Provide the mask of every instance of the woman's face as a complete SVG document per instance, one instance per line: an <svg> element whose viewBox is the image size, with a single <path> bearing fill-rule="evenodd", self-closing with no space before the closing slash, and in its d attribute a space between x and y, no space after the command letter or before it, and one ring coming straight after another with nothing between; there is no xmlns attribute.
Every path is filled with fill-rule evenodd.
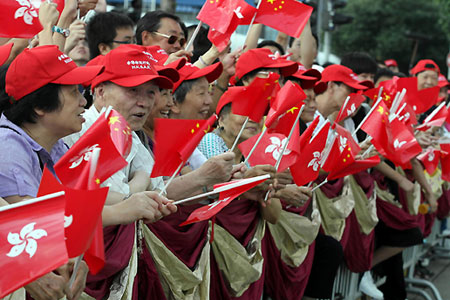
<svg viewBox="0 0 450 300"><path fill-rule="evenodd" d="M225 116L220 116L219 121L219 126L223 128L222 133L224 135L229 139L235 141L233 140L237 137L242 126L245 121L246 117L234 114L230 111L229 113L224 115ZM261 129L263 121L256 123L250 120L249 120L243 131L239 141L244 141L248 139L261 132Z"/></svg>
<svg viewBox="0 0 450 300"><path fill-rule="evenodd" d="M41 118L41 122L45 123L47 128L53 128L56 137L61 138L73 133L80 131L82 127L82 123L86 120L82 116L85 110L84 107L87 103L85 98L80 93L77 85L61 85L59 93L60 108L56 111L43 113L43 117Z"/></svg>
<svg viewBox="0 0 450 300"><path fill-rule="evenodd" d="M317 109L317 107L315 99L315 93L313 89L313 88L309 89L305 89L304 91L307 96L308 97L304 100L305 106L305 107L300 117L302 121L306 123L310 122L314 120L315 113Z"/></svg>
<svg viewBox="0 0 450 300"><path fill-rule="evenodd" d="M154 119L159 118L169 118L169 114L171 109L174 104L173 96L172 95L171 90L167 89L163 89L160 93L155 99L155 103L146 122L145 127L152 129L154 129Z"/></svg>

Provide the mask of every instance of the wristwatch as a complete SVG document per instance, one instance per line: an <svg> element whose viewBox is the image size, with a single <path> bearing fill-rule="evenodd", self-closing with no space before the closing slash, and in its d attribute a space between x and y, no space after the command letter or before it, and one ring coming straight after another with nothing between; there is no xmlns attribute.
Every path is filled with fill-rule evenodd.
<svg viewBox="0 0 450 300"><path fill-rule="evenodd" d="M70 33L69 29L63 29L57 26L53 26L52 28L52 32L56 32L61 34L66 38L68 37Z"/></svg>

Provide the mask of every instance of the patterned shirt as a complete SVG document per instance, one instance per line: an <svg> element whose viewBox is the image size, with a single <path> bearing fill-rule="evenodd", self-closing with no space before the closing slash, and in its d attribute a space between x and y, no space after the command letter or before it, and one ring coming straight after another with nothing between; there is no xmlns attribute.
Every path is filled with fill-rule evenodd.
<svg viewBox="0 0 450 300"><path fill-rule="evenodd" d="M214 132L208 133L203 137L200 143L197 148L202 152L204 156L208 159L211 157L227 152L229 149L226 144L224 140L219 136L216 130Z"/></svg>

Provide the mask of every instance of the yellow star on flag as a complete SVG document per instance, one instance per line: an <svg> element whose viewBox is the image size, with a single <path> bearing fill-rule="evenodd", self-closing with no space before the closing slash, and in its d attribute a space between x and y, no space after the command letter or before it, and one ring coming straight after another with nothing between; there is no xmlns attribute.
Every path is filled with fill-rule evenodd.
<svg viewBox="0 0 450 300"><path fill-rule="evenodd" d="M195 128L191 129L191 134L194 134L195 132ZM200 126L200 125L198 122L196 125L196 128L199 128Z"/></svg>
<svg viewBox="0 0 450 300"><path fill-rule="evenodd" d="M287 113L289 112L293 114L294 114L294 111L300 109L297 107L292 107L291 109L287 110L286 114Z"/></svg>
<svg viewBox="0 0 450 300"><path fill-rule="evenodd" d="M109 120L108 124L110 125L114 125L116 122L121 123L119 119L119 116L113 116L109 118Z"/></svg>
<svg viewBox="0 0 450 300"><path fill-rule="evenodd" d="M275 0L268 0L266 1L272 4L274 4L274 1L277 1Z"/></svg>
<svg viewBox="0 0 450 300"><path fill-rule="evenodd" d="M383 114L384 112L384 108L381 106L379 106L377 110L380 114Z"/></svg>
<svg viewBox="0 0 450 300"><path fill-rule="evenodd" d="M96 184L100 184L100 179L98 178L95 180Z"/></svg>

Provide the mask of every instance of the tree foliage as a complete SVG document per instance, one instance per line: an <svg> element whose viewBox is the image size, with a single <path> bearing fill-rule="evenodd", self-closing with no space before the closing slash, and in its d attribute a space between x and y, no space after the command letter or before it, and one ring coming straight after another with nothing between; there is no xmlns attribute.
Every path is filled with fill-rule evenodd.
<svg viewBox="0 0 450 300"><path fill-rule="evenodd" d="M349 0L347 6L339 11L354 17L352 24L342 25L333 32L333 50L338 56L351 51L364 51L381 61L392 57L398 61L400 69L404 72L408 71L410 59L413 51L414 41L404 33L408 32L421 35L427 38L420 41L415 61L425 58L431 58L437 62L443 73L446 69L446 57L449 49L450 35L450 0L444 0L366 0Z"/></svg>

